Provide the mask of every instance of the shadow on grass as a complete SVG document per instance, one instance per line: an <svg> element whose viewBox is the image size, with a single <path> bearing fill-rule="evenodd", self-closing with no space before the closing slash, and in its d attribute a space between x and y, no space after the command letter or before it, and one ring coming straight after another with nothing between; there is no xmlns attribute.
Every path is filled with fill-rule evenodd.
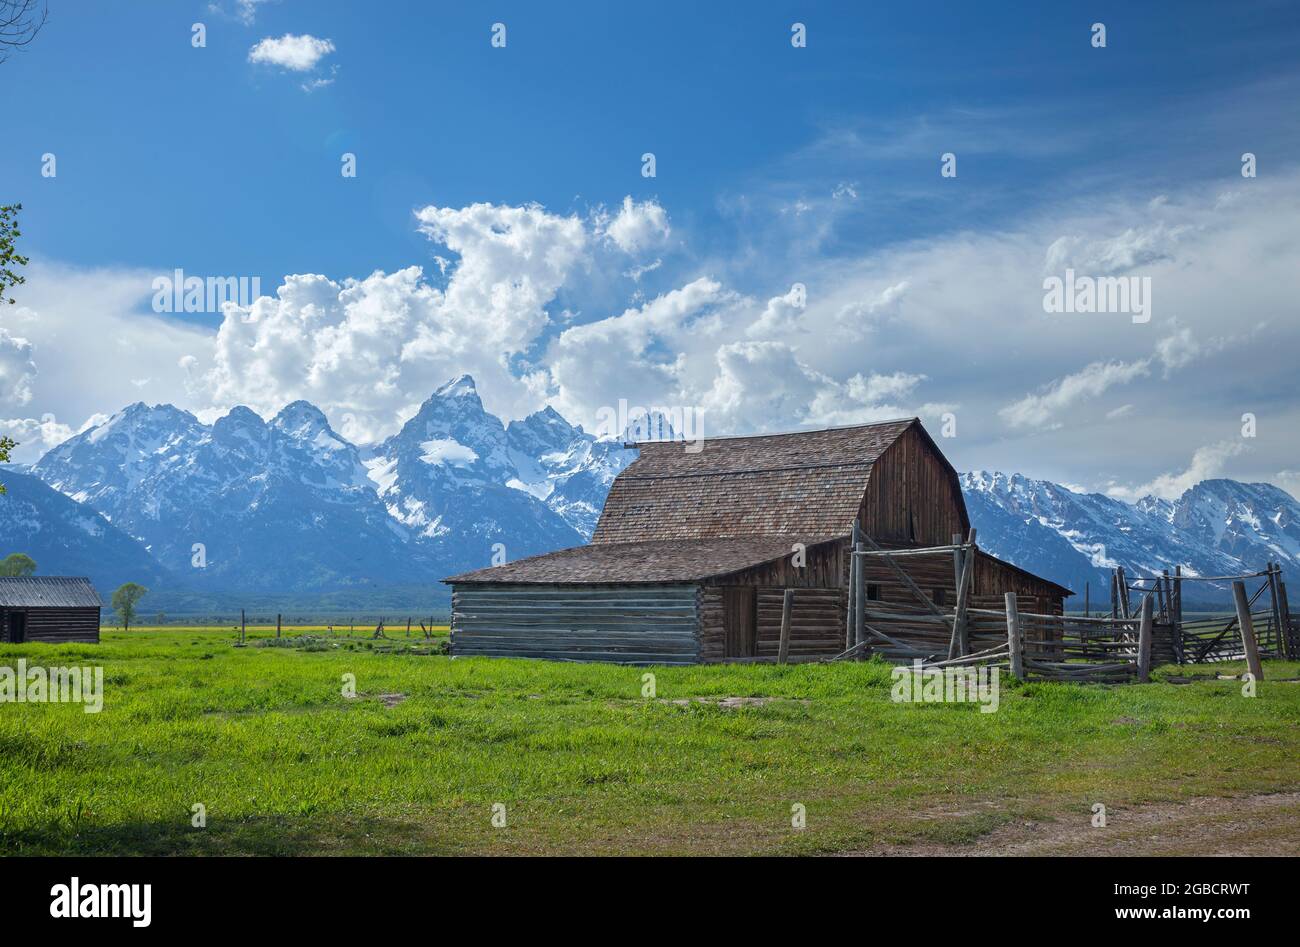
<svg viewBox="0 0 1300 947"><path fill-rule="evenodd" d="M454 839L430 838L427 828L396 820L367 817L261 816L232 822L213 818L205 828L191 828L188 823L136 821L97 826L82 826L74 831L64 824L13 831L0 831L0 854L28 856L275 856L342 855L451 855L464 853L464 846Z"/></svg>

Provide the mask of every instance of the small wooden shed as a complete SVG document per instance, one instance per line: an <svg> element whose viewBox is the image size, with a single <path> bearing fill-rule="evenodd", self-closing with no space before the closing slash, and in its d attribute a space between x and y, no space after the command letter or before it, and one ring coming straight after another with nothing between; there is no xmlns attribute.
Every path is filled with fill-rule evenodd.
<svg viewBox="0 0 1300 947"><path fill-rule="evenodd" d="M638 443L639 457L614 480L591 544L447 578L453 589L452 654L671 664L777 659L784 591L794 589L789 658L797 660L835 655L845 649L850 537L855 519L882 548L916 548L946 545L971 527L956 473L917 419L788 434L707 439L699 450L681 442ZM1018 593L1026 611L1060 615L1069 590L981 551L977 557L970 605L1001 608L1005 591ZM938 604L951 606L957 591L952 561L920 556L898 559L904 572ZM882 603L914 601L915 592L882 566L865 574L867 597Z"/></svg>
<svg viewBox="0 0 1300 947"><path fill-rule="evenodd" d="M87 577L43 577L0 577L0 641L11 643L36 642L62 643L75 642L98 643L100 639L100 618L102 603L99 595Z"/></svg>

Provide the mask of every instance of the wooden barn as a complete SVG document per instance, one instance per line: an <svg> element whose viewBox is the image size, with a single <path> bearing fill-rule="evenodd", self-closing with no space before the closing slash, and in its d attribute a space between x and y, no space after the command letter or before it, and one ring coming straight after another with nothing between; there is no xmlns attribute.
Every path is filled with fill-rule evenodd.
<svg viewBox="0 0 1300 947"><path fill-rule="evenodd" d="M789 660L809 660L845 651L851 539L855 520L879 547L900 549L947 546L971 529L957 475L917 418L874 424L776 435L711 438L694 447L680 442L639 443L639 457L616 478L590 544L450 577L453 590L452 654L667 664L776 660L785 590L793 588ZM940 608L953 605L959 583L952 557L927 555L864 561L865 597L880 609L915 601L918 590ZM977 549L968 605L1002 609L1005 592L1016 592L1025 610L1059 616L1069 590Z"/></svg>
<svg viewBox="0 0 1300 947"><path fill-rule="evenodd" d="M36 642L62 643L75 642L97 643L100 639L100 615L102 603L98 593L86 577L0 577L0 641L11 643Z"/></svg>

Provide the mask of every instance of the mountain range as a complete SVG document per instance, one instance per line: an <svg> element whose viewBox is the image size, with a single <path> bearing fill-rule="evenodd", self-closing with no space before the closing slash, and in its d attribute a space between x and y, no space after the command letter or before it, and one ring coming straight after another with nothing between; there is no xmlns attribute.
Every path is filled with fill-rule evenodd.
<svg viewBox="0 0 1300 947"><path fill-rule="evenodd" d="M269 421L241 406L209 425L172 405L133 404L50 450L30 468L8 466L2 473L9 492L0 499L0 553L27 551L45 574L85 574L104 592L130 578L154 588L149 607L180 613L230 610L248 605L272 609L446 609L447 591L438 580L458 571L583 543L591 536L611 482L634 457L621 438L599 438L570 423L551 407L507 424L484 408L472 378L460 375L434 392L396 434L368 448L352 444L333 430L321 410L306 401L291 402ZM960 480L982 548L1079 592L1070 605L1081 607L1086 584L1095 608L1108 604L1109 569L1121 563L1132 576L1150 575L1178 564L1199 575L1224 575L1256 570L1271 560L1300 575L1300 503L1276 486L1205 480L1172 501L1149 497L1133 504L1014 474L971 472ZM1224 601L1225 588L1206 586L1205 601Z"/></svg>

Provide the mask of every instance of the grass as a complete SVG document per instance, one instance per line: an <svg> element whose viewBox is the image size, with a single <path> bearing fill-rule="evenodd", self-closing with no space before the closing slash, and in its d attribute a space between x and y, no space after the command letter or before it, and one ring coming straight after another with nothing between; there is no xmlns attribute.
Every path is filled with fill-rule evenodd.
<svg viewBox="0 0 1300 947"><path fill-rule="evenodd" d="M1112 687L1003 682L1000 711L984 715L973 705L903 705L890 702L890 667L874 662L821 665L642 668L441 657L420 637L332 639L311 628L310 648L258 646L268 633L252 629L243 648L228 628L106 631L102 645L0 645L0 664L103 665L105 680L104 712L94 715L68 704L0 704L0 854L832 853L888 844L968 844L1019 818L1088 820L1094 801L1111 809L1204 796L1233 796L1300 789L1300 685L1276 679L1300 676L1297 663L1269 662L1256 698L1243 698L1239 682L1216 679L1239 664L1163 669L1153 684ZM729 709L693 698L776 697L772 702ZM795 803L806 807L807 829L790 827ZM206 807L206 828L190 825L195 804ZM647 670L655 675L656 698L641 696ZM506 826L492 825L494 803L505 806ZM356 698L343 696L345 675L355 675Z"/></svg>

